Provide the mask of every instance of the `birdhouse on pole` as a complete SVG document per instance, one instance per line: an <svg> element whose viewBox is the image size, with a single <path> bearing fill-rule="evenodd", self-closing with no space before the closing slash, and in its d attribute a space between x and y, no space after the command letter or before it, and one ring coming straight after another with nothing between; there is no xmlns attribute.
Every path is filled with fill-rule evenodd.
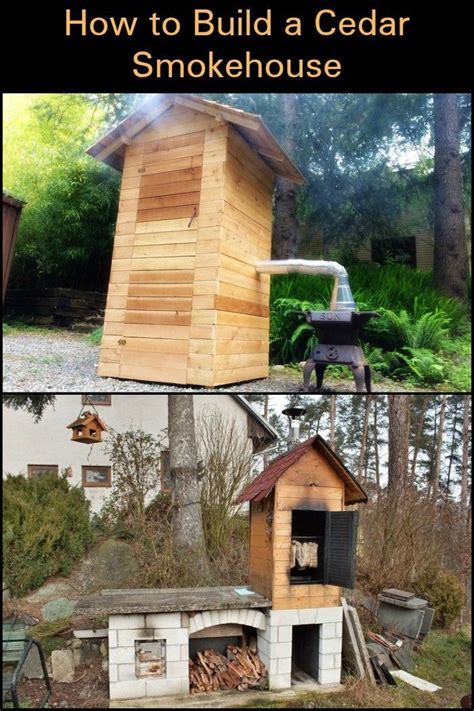
<svg viewBox="0 0 474 711"><path fill-rule="evenodd" d="M105 423L101 420L99 416L89 411L85 411L74 421L67 426L67 428L72 430L71 441L79 442L87 444L93 444L102 441L102 432L107 430Z"/></svg>

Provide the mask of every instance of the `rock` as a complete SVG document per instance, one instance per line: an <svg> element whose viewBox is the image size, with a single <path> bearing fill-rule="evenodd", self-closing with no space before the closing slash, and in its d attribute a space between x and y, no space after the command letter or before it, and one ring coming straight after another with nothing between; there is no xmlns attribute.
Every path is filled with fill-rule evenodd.
<svg viewBox="0 0 474 711"><path fill-rule="evenodd" d="M91 593L106 588L136 587L136 582L140 577L140 570L132 546L126 542L113 539L108 539L101 544L84 559L77 574L78 583L84 593Z"/></svg>
<svg viewBox="0 0 474 711"><path fill-rule="evenodd" d="M104 672L107 672L109 667L109 662L108 658L105 658L102 660L101 667Z"/></svg>
<svg viewBox="0 0 474 711"><path fill-rule="evenodd" d="M80 666L80 665L84 663L84 652L81 648L77 648L72 650L74 667Z"/></svg>
<svg viewBox="0 0 474 711"><path fill-rule="evenodd" d="M23 667L23 672L27 679L36 679L43 678L43 670L41 664L40 656L37 647L33 646L30 651Z"/></svg>
<svg viewBox="0 0 474 711"><path fill-rule="evenodd" d="M100 649L100 647L101 641L92 641L91 639L90 645L91 653L95 656L101 656Z"/></svg>
<svg viewBox="0 0 474 711"><path fill-rule="evenodd" d="M41 607L41 612L45 621L53 621L59 619L66 618L70 616L74 610L77 600L71 600L65 597L61 597L56 599L51 600Z"/></svg>
<svg viewBox="0 0 474 711"><path fill-rule="evenodd" d="M63 597L73 593L71 586L63 582L58 582L56 583L48 583L40 587L32 594L27 597L27 601L35 603L39 603L55 597Z"/></svg>
<svg viewBox="0 0 474 711"><path fill-rule="evenodd" d="M108 655L108 649L105 643L103 641L100 645L100 652L103 657L109 656Z"/></svg>
<svg viewBox="0 0 474 711"><path fill-rule="evenodd" d="M69 641L69 643L73 649L76 649L82 647L82 641L79 639L73 639Z"/></svg>
<svg viewBox="0 0 474 711"><path fill-rule="evenodd" d="M55 682L69 683L73 681L74 677L74 670L73 655L71 650L53 650L51 655L52 665L52 676Z"/></svg>
<svg viewBox="0 0 474 711"><path fill-rule="evenodd" d="M39 619L25 612L23 612L18 615L18 618L28 626L34 626L38 624L39 623Z"/></svg>
<svg viewBox="0 0 474 711"><path fill-rule="evenodd" d="M271 366L273 367L271 368L276 371L282 371L286 368L285 367L284 365L277 365L279 364Z"/></svg>
<svg viewBox="0 0 474 711"><path fill-rule="evenodd" d="M88 662L93 658L102 657L98 644L92 644L88 641L83 641L80 647L73 647L72 649L74 660L75 667Z"/></svg>

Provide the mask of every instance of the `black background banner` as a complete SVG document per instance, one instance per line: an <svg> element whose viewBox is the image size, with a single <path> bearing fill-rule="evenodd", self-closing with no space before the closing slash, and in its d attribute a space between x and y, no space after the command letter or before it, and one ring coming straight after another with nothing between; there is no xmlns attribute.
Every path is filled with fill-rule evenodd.
<svg viewBox="0 0 474 711"><path fill-rule="evenodd" d="M345 91L469 91L470 83L471 25L463 15L464 3L439 4L404 0L290 0L284 3L273 0L229 2L203 0L192 3L168 0L143 2L123 1L90 2L78 0L52 0L27 4L12 1L3 8L4 60L4 91L90 91L145 92L177 91L204 92L280 91L284 92ZM264 64L271 59L279 59L285 67L287 61L318 59L323 63L330 58L341 62L341 74L335 79L323 75L318 78L256 77L254 71L250 77L204 77L142 78L134 76L134 54L140 51L151 54L150 65L157 59L182 59L186 66L191 58L206 61L211 50L215 58L244 60L246 52ZM317 34L314 24L316 12L330 8L340 18L349 16L357 19L370 15L373 8L379 17L410 17L403 37L362 36L358 34L343 36L337 32L325 37ZM228 17L239 17L238 10L250 10L252 19L262 15L270 8L272 12L272 36L194 36L194 9L208 9L228 23ZM76 29L69 38L65 33L66 8L70 8L73 19L79 19L84 8L90 21L94 17L139 17L133 36L115 36L110 32L103 36L83 35ZM149 18L153 12L162 18L172 16L180 19L181 31L175 36L152 36ZM292 37L284 34L285 18L301 17L302 37ZM337 27L337 21L327 16L329 26Z"/></svg>

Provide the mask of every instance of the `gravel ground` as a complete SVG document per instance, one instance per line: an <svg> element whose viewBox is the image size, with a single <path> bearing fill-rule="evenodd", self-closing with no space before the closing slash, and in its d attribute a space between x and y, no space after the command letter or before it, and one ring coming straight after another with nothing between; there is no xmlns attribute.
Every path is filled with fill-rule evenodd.
<svg viewBox="0 0 474 711"><path fill-rule="evenodd" d="M212 389L200 387L180 387L174 385L99 377L96 373L99 356L99 347L91 344L84 335L67 332L51 332L47 333L17 333L5 335L3 341L3 383L5 392L43 392L47 391L62 392L207 392L302 392L302 373L296 370L276 366L272 368L269 378ZM326 377L325 386L321 392L354 392L354 384L352 379L334 379ZM407 390L401 385L386 381L373 383L373 391L378 392L403 392ZM423 390L410 388L410 392L423 392Z"/></svg>

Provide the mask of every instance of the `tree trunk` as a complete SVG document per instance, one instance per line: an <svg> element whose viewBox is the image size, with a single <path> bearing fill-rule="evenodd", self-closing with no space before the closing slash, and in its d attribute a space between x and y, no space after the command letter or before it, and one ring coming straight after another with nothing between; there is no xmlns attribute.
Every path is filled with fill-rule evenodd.
<svg viewBox="0 0 474 711"><path fill-rule="evenodd" d="M300 239L300 231L297 216L297 185L284 177L277 176L275 180L275 195L272 246L272 259L283 259L295 257ZM282 144L291 157L294 153L295 144L294 135L295 128L297 121L297 94L281 94L281 108L285 129Z"/></svg>
<svg viewBox="0 0 474 711"><path fill-rule="evenodd" d="M456 94L434 94L434 138L435 142L434 163L434 252L433 285L440 292L450 297L455 297L467 301L468 258L465 234L465 224L459 134L459 120Z"/></svg>
<svg viewBox="0 0 474 711"><path fill-rule="evenodd" d="M409 396L405 395L388 395L389 440L388 465L388 487L390 492L397 496L403 492L407 480L410 424Z"/></svg>
<svg viewBox="0 0 474 711"><path fill-rule="evenodd" d="M174 540L177 548L188 554L190 564L195 568L197 572L205 574L208 569L208 561L205 542L197 468L197 452L195 439L193 395L168 395L168 433L170 457L170 474L172 485L172 498L173 504L172 525Z"/></svg>
<svg viewBox="0 0 474 711"><path fill-rule="evenodd" d="M446 478L445 497L447 501L450 495L451 483L451 473L453 468L453 464L456 453L457 446L456 445L456 431L458 416L459 401L455 398L454 406L454 410L452 426L452 434L450 451L448 468Z"/></svg>
<svg viewBox="0 0 474 711"><path fill-rule="evenodd" d="M461 475L461 489L460 500L463 519L465 518L469 503L468 488L469 453L470 418L470 395L465 395L464 398L463 424L462 435L462 452Z"/></svg>
<svg viewBox="0 0 474 711"><path fill-rule="evenodd" d="M335 438L336 416L336 396L331 394L330 399L329 426L330 426L330 446L333 450L335 446Z"/></svg>
<svg viewBox="0 0 474 711"><path fill-rule="evenodd" d="M375 473L376 484L377 492L377 498L380 491L380 458L379 453L378 430L378 407L377 398L374 398L373 419L374 446Z"/></svg>
<svg viewBox="0 0 474 711"><path fill-rule="evenodd" d="M422 397L421 402L421 408L422 408L415 436L413 455L410 474L410 482L415 485L416 475L416 469L418 456L420 448L421 441L423 434L426 415L426 409L428 398L426 397Z"/></svg>
<svg viewBox="0 0 474 711"><path fill-rule="evenodd" d="M443 441L445 416L447 397L446 395L442 396L440 409L438 430L436 439L435 452L432 474L431 488L432 498L436 499L438 495L441 460L441 456Z"/></svg>
<svg viewBox="0 0 474 711"><path fill-rule="evenodd" d="M364 402L365 405L363 427L359 459L358 470L358 476L363 482L367 482L366 459L369 426L369 422L372 399L372 395L367 395Z"/></svg>

